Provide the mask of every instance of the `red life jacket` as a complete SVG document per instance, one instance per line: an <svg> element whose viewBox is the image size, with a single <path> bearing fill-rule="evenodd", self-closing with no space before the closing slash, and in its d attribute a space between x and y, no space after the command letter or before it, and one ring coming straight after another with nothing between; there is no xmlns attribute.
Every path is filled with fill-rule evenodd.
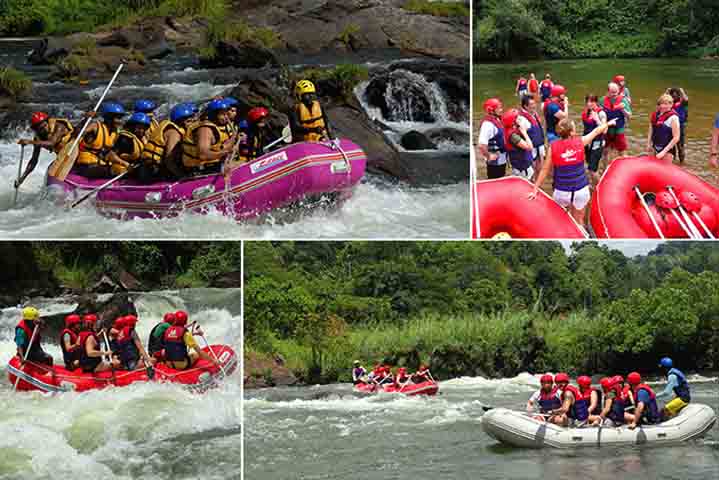
<svg viewBox="0 0 719 480"><path fill-rule="evenodd" d="M70 343L75 344L77 340L78 336L79 335L72 330L68 328L65 328L60 334L60 343L63 350L65 349L65 345L63 339L63 338L67 333L70 337ZM77 347L74 348L77 349Z"/></svg>
<svg viewBox="0 0 719 480"><path fill-rule="evenodd" d="M610 110L608 111L617 110L623 110L623 104L624 96L621 92L617 97L615 97L616 101L612 104L611 99L608 95L604 97L604 102L603 104L604 110Z"/></svg>
<svg viewBox="0 0 719 480"><path fill-rule="evenodd" d="M563 391L562 389L562 401L564 401L564 393L568 391L571 392L574 398L574 402L568 413L568 417L582 421L587 419L589 415L588 406L589 408L589 400L580 392L578 388L572 385L567 385Z"/></svg>
<svg viewBox="0 0 719 480"><path fill-rule="evenodd" d="M530 79L528 83L528 87L530 92L533 93L537 93L538 91L538 81L535 79Z"/></svg>
<svg viewBox="0 0 719 480"><path fill-rule="evenodd" d="M651 120L652 124L656 127L663 125L665 121L669 119L670 117L675 115L678 116L678 113L673 109L658 115L658 111L652 112L651 116Z"/></svg>
<svg viewBox="0 0 719 480"><path fill-rule="evenodd" d="M552 144L552 162L555 168L559 168L568 166L581 165L583 166L584 162L584 146L581 137L575 137L571 138L559 140Z"/></svg>
<svg viewBox="0 0 719 480"><path fill-rule="evenodd" d="M23 318L16 327L22 329L26 336L28 344L32 338L34 327L30 328L29 324L28 326ZM32 345L40 345L42 341L40 331L39 327L37 333L35 334L35 338ZM39 324L34 324L37 325Z"/></svg>
<svg viewBox="0 0 719 480"><path fill-rule="evenodd" d="M99 340L95 332L88 330L84 330L79 335L80 349L80 353L81 359L86 359L91 358L87 354L87 340L92 337L96 342L99 346Z"/></svg>
<svg viewBox="0 0 719 480"><path fill-rule="evenodd" d="M72 369L74 360L79 360L81 352L80 346L74 346L78 338L78 336L75 332L68 328L65 328L60 334L60 344L63 355L63 359L65 363L66 369ZM64 337L67 333L70 337L70 341L73 346L69 349L66 348L64 340Z"/></svg>

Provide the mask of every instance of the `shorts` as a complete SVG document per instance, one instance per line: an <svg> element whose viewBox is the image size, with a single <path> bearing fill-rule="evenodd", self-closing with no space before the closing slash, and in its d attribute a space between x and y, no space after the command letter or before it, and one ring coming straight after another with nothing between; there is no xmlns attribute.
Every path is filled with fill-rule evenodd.
<svg viewBox="0 0 719 480"><path fill-rule="evenodd" d="M547 132L547 139L550 145L555 141L559 140L560 138L559 136L551 132Z"/></svg>
<svg viewBox="0 0 719 480"><path fill-rule="evenodd" d="M535 147L533 150L533 160L536 162L540 162L544 159L545 155L545 146L543 145L538 146L540 147Z"/></svg>
<svg viewBox="0 0 719 480"><path fill-rule="evenodd" d="M589 202L591 197L589 186L586 186L578 191L572 192L554 189L553 196L554 200L565 209L571 205L578 210L584 209Z"/></svg>
<svg viewBox="0 0 719 480"><path fill-rule="evenodd" d="M655 153L655 155L660 153L664 148L665 147L660 148L659 146L653 145L653 149ZM670 150L666 153L673 155L674 156L676 156L677 150L677 145Z"/></svg>
<svg viewBox="0 0 719 480"><path fill-rule="evenodd" d="M512 169L512 175L520 177L530 180L534 174L534 169L531 165L525 170L520 170L513 168Z"/></svg>
<svg viewBox="0 0 719 480"><path fill-rule="evenodd" d="M599 166L599 162L602 158L604 147L604 140L595 140L592 144L585 146L585 158L587 159L588 169L593 172L597 173Z"/></svg>
<svg viewBox="0 0 719 480"><path fill-rule="evenodd" d="M609 132L606 136L606 146L608 149L612 149L622 152L627 150L628 146L625 134L623 133L609 134Z"/></svg>
<svg viewBox="0 0 719 480"><path fill-rule="evenodd" d="M506 163L498 165L488 164L487 165L487 175L488 179L495 179L504 177L506 173Z"/></svg>
<svg viewBox="0 0 719 480"><path fill-rule="evenodd" d="M666 409L670 416L674 416L678 414L682 409L689 404L681 399L682 398L677 397L672 400L666 404L664 408Z"/></svg>

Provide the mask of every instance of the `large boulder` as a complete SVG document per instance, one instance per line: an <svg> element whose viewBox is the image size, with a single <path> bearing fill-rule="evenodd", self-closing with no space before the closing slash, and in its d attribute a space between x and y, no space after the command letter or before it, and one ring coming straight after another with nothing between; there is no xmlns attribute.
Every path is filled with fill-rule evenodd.
<svg viewBox="0 0 719 480"><path fill-rule="evenodd" d="M57 295L61 289L50 273L41 269L35 257L34 250L29 242L0 242L0 284L4 285L0 297L0 306L10 306L20 304L25 299L30 297L45 296L49 297Z"/></svg>
<svg viewBox="0 0 719 480"><path fill-rule="evenodd" d="M294 374L284 365L284 359L279 355L269 356L271 355L263 356L255 353L247 352L244 357L244 388L260 388L276 386L288 386L297 384L298 380Z"/></svg>
<svg viewBox="0 0 719 480"><path fill-rule="evenodd" d="M401 144L404 149L412 151L421 150L433 150L438 147L424 134L415 130L411 130L403 135L400 141Z"/></svg>
<svg viewBox="0 0 719 480"><path fill-rule="evenodd" d="M114 30L109 34L97 40L97 46L112 46L138 50L143 54L146 59L153 59L162 58L174 52L174 48L168 43L166 34L167 24L164 17L154 17L141 20L141 22L118 28Z"/></svg>
<svg viewBox="0 0 719 480"><path fill-rule="evenodd" d="M268 66L275 66L280 65L272 50L252 42L233 42L219 41L215 47L215 54L211 57L206 58L202 57L199 62L204 66L208 68L232 67L239 68L262 68Z"/></svg>
<svg viewBox="0 0 719 480"><path fill-rule="evenodd" d="M36 65L52 65L57 63L65 57L69 55L78 44L86 43L95 41L94 37L90 34L86 33L79 33L61 37L49 37L42 39L37 47L33 49L28 57L29 63Z"/></svg>

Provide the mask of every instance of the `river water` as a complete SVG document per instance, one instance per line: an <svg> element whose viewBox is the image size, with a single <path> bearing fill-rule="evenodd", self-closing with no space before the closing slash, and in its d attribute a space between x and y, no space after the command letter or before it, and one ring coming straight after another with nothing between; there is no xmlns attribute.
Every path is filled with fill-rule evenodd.
<svg viewBox="0 0 719 480"><path fill-rule="evenodd" d="M15 351L12 335L19 313L16 307L0 311L0 404L4 407L0 422L0 480L32 480L66 478L173 480L202 478L223 480L241 478L241 374L236 372L218 388L202 394L194 393L175 385L145 384L81 393L70 392L51 396L38 393L15 393L7 378L6 366ZM138 329L143 340L165 312L185 308L193 319L201 320L209 343L229 344L241 355L240 289L192 289L180 291L166 291L138 294L135 301L140 320ZM33 299L44 314L63 312L76 307L65 299ZM42 346L61 363L62 355L57 345L48 343Z"/></svg>
<svg viewBox="0 0 719 480"><path fill-rule="evenodd" d="M14 191L11 180L17 177L20 149L16 142L18 138L31 138L30 130L21 127L13 131L0 132L0 212L0 236L7 238L171 238L180 236L194 238L248 238L259 239L308 238L466 238L469 230L468 208L469 182L416 188L368 173L350 199L337 208L292 208L290 212L279 210L252 221L238 223L217 213L206 215L182 214L175 218L162 220L144 219L121 221L100 217L89 201L72 211L44 197L44 175L54 156L44 150L36 170L21 187L17 205L13 207ZM213 70L195 69L188 57L174 56L151 64L143 74L120 74L108 97L129 105L137 99L147 97L160 104L159 112L165 115L174 103L212 98L231 87L236 71L231 69ZM78 118L82 108L91 109L104 89L103 81L81 86L49 81L47 67L33 67L24 63L24 56L31 44L4 44L0 60L28 72L34 80L33 103L24 106ZM424 131L433 128L449 127L469 131L469 123L457 124L440 117L435 123L422 125L384 122L402 131L412 128ZM443 150L467 150L468 145L446 144L438 146ZM389 60L366 64L371 67L385 65ZM28 148L24 156L27 163L32 150Z"/></svg>
<svg viewBox="0 0 719 480"><path fill-rule="evenodd" d="M245 392L245 470L247 479L260 480L299 478L306 480L332 479L359 480L441 479L524 480L592 478L601 480L709 479L719 478L719 427L714 427L705 438L679 446L655 449L646 448L606 449L567 451L517 449L499 444L480 429L484 405L523 409L529 396L539 387L538 378L526 373L513 378L493 380L481 378L460 378L440 383L440 395L434 398L415 398L384 395L363 397L353 393L351 385L340 385L267 389ZM716 378L695 375L691 377L693 402L709 404L719 412L719 385Z"/></svg>
<svg viewBox="0 0 719 480"><path fill-rule="evenodd" d="M482 102L488 98L496 96L502 99L506 109L519 104L514 90L520 74L528 78L529 73L533 71L540 82L545 73L550 73L554 82L567 86L570 103L570 115L581 130L581 112L586 94L591 93L601 96L606 94L608 82L617 74L625 75L632 97L634 115L626 132L629 144L628 154L643 154L646 150L646 141L650 115L656 108L656 101L666 88L674 86L684 88L689 97L689 121L687 127L687 158L684 167L715 185L719 185L719 171L709 169L708 161L711 132L714 119L719 112L719 90L716 85L719 80L719 63L713 60L676 59L579 59L578 60L542 61L507 64L482 64L475 67L473 80L474 112L475 122L482 118ZM479 168L480 178L486 178L486 169Z"/></svg>

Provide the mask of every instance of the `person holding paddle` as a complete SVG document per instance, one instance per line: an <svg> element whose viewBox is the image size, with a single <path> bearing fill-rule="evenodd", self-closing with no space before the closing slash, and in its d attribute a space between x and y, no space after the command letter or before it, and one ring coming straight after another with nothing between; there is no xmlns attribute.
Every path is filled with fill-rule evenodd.
<svg viewBox="0 0 719 480"><path fill-rule="evenodd" d="M100 372L109 370L120 367L119 359L112 356L112 350L102 350L98 334L99 333L96 315L86 315L83 317L84 323L84 329L79 336L79 342L81 346L81 352L79 362L83 372L87 373Z"/></svg>
<svg viewBox="0 0 719 480"><path fill-rule="evenodd" d="M545 374L540 377L540 389L533 394L529 399L526 406L526 411L536 419L540 421L545 421L545 419L551 411L559 409L562 404L559 393L559 387L554 385L554 381L551 374ZM538 411L539 415L535 415L535 407Z"/></svg>
<svg viewBox="0 0 719 480"><path fill-rule="evenodd" d="M22 318L16 327L15 332L15 341L17 348L17 355L23 362L28 361L53 366L53 357L43 351L41 344L42 338L40 332L42 325L38 309L31 306L22 309Z"/></svg>
<svg viewBox="0 0 719 480"><path fill-rule="evenodd" d="M118 137L122 123L122 119L126 113L124 107L118 103L110 102L102 104L101 110L102 120L92 121L88 126L80 142L80 151L73 168L76 173L87 178L105 178L109 176L109 164L106 158L107 154L113 147Z"/></svg>
<svg viewBox="0 0 719 480"><path fill-rule="evenodd" d="M163 338L163 342L165 350L165 363L172 368L179 370L184 370L190 368L201 358L221 368L219 361L213 358L199 347L192 333L187 327L187 323L188 319L187 315L177 315L181 312L176 312L173 325L165 331Z"/></svg>
<svg viewBox="0 0 719 480"><path fill-rule="evenodd" d="M19 178L15 181L14 186L17 189L34 170L37 165L41 151L44 148L56 154L58 154L71 139L74 127L66 118L50 118L47 113L41 112L34 112L31 118L31 128L35 133L34 139L20 139L17 143L22 146L33 145L33 154L25 170Z"/></svg>
<svg viewBox="0 0 719 480"><path fill-rule="evenodd" d="M221 171L223 160L229 155L233 153L235 145L234 138L229 137L227 131L223 128L229 123L228 111L229 107L224 100L216 99L210 102L206 109L207 119L189 126L183 138L182 145L182 163L186 171L191 174L197 175L217 173Z"/></svg>

